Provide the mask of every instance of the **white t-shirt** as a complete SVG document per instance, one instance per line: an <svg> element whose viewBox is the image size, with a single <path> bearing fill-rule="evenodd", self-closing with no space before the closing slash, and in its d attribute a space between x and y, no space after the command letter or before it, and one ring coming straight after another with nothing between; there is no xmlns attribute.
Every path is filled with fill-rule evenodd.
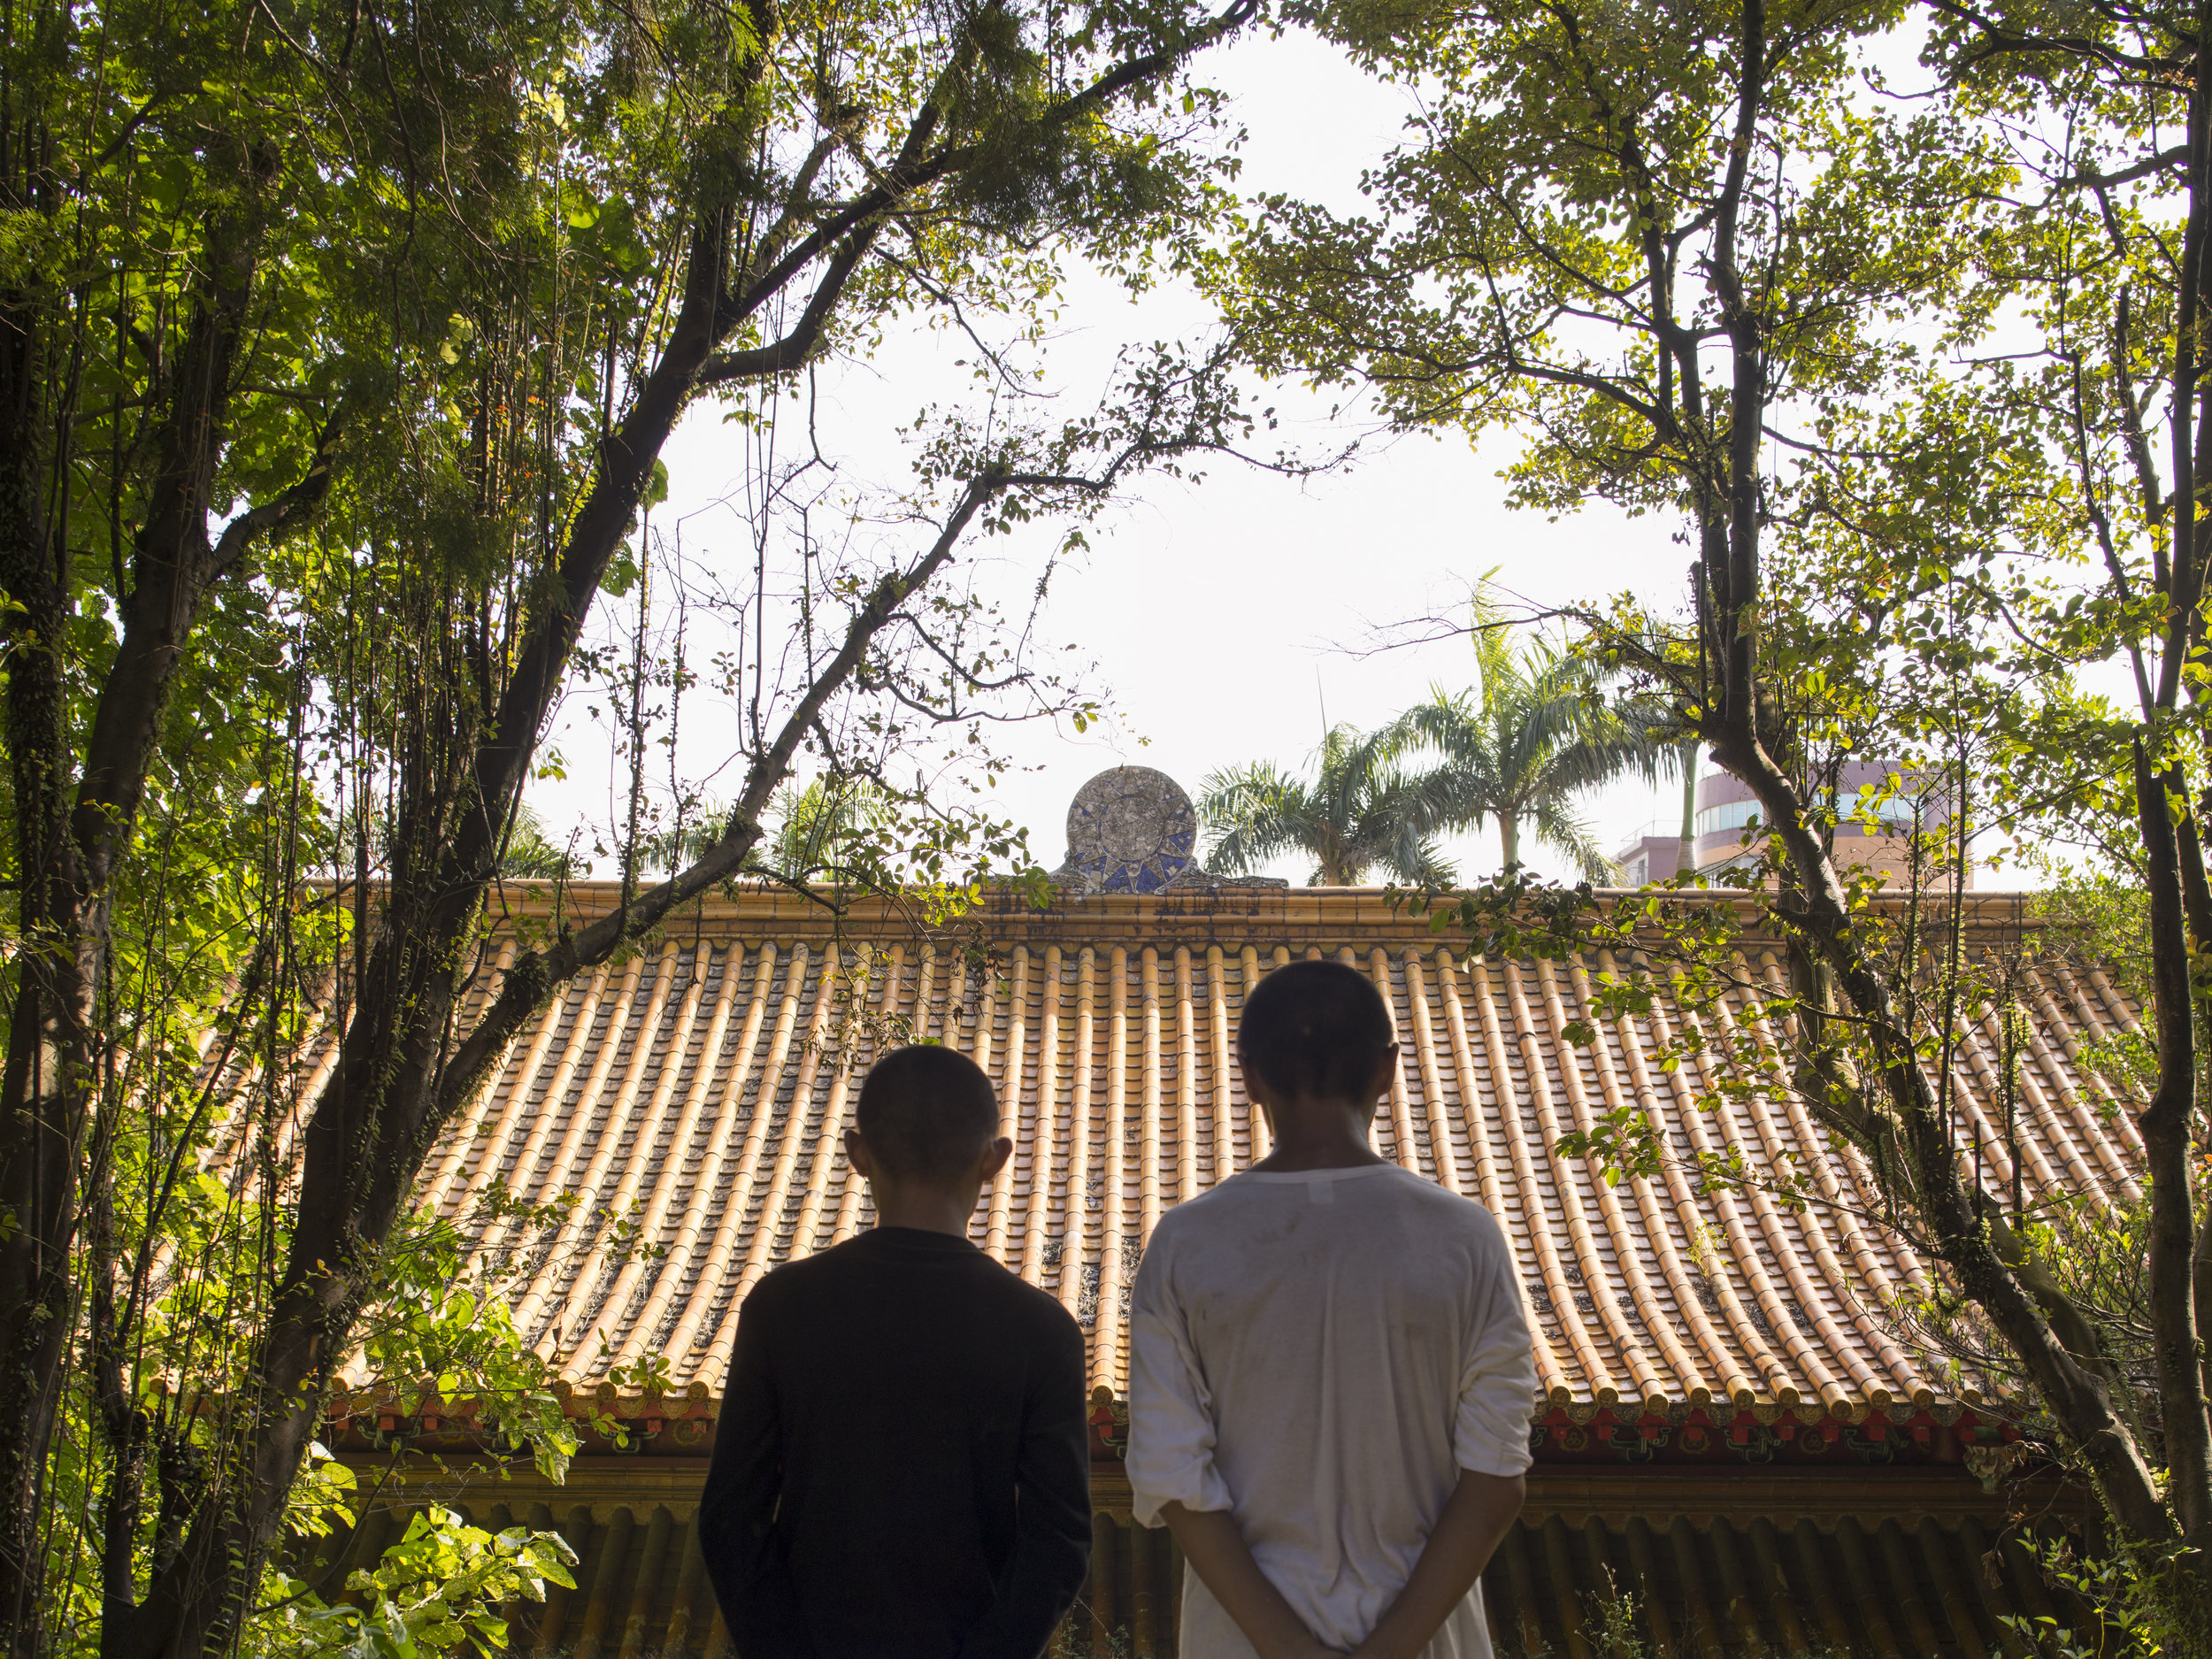
<svg viewBox="0 0 2212 1659"><path fill-rule="evenodd" d="M1536 1376L1510 1247L1489 1211L1394 1164L1279 1174L1246 1171L1163 1216L1139 1268L1133 1295L1128 1471L1137 1520L1156 1526L1164 1503L1232 1512L1260 1568L1323 1644L1348 1651L1370 1632L1406 1581L1463 1469L1510 1478L1526 1469ZM1193 1572L1185 1575L1180 1651L1186 1659L1252 1659L1253 1647ZM1425 1659L1491 1659L1479 1583L1425 1649Z"/></svg>

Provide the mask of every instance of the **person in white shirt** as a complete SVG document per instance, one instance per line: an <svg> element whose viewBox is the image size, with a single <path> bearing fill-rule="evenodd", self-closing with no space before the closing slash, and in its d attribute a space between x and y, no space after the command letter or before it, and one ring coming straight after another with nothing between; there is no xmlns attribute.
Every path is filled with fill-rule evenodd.
<svg viewBox="0 0 2212 1659"><path fill-rule="evenodd" d="M1133 1294L1128 1472L1137 1520L1170 1528L1188 1563L1179 1634L1182 1659L1302 1659L1348 1652L1364 1659L1490 1659L1479 1576L1523 1505L1535 1368L1509 1245L1489 1211L1378 1156L1368 1141L1371 1121L1397 1059L1391 1014L1371 980L1348 965L1310 960L1280 967L1256 987L1240 1020L1237 1048L1248 1096L1266 1110L1277 1141L1271 1156L1162 1217L1141 1264Z"/></svg>

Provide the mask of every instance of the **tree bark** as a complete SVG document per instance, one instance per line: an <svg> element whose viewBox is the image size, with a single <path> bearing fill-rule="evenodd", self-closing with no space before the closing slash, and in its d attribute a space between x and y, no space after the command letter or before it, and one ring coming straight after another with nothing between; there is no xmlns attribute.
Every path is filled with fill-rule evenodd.
<svg viewBox="0 0 2212 1659"><path fill-rule="evenodd" d="M11 1654L29 1659L41 1625L38 1512L70 1308L66 1244L73 1218L73 1139L68 1120L73 1027L82 1027L81 959L69 925L77 880L66 828L70 762L61 643L68 619L48 539L40 468L44 339L32 297L10 295L0 337L0 586L17 608L5 618L7 733L19 889L17 910L21 938L4 1064L0 1065L0 1198L14 1225L0 1241L0 1610Z"/></svg>
<svg viewBox="0 0 2212 1659"><path fill-rule="evenodd" d="M378 1289L378 1256L403 1212L422 1159L441 1132L488 1082L492 1058L552 992L735 871L760 836L759 820L825 706L858 672L872 639L948 562L975 516L994 495L1030 480L999 472L975 480L927 553L912 567L881 581L849 626L841 649L817 678L748 776L747 787L713 848L692 866L595 923L518 959L494 1005L455 1051L444 1043L449 1018L465 985L465 934L434 937L405 925L383 927L337 1064L304 1128L298 1222L251 1374L248 1433L235 1478L224 1484L130 1618L104 1632L103 1659L139 1659L202 1653L230 1630L241 1586L251 1585L278 1540L292 1480L319 1425L334 1368L349 1349L354 1319Z"/></svg>
<svg viewBox="0 0 2212 1659"><path fill-rule="evenodd" d="M1678 746L1684 773L1681 817L1676 875L1693 873L1697 866L1696 795L1702 746L1694 741Z"/></svg>
<svg viewBox="0 0 2212 1659"><path fill-rule="evenodd" d="M2159 1071L2149 1103L2137 1118L2148 1164L2150 1205L2147 1282L2170 1491L2182 1537L2192 1544L2204 1538L2212 1502L2212 1419L2208 1417L2193 1280L2194 1233L2191 1128L2196 1113L2195 995L2172 809L2185 809L2149 765L2139 738L2132 755L2139 819L2146 850L2146 897L2149 912Z"/></svg>
<svg viewBox="0 0 2212 1659"><path fill-rule="evenodd" d="M611 915L523 955L474 1028L459 1030L461 1000L500 841L595 595L626 537L659 453L692 398L710 381L778 373L816 351L878 238L917 193L971 166L1003 164L987 144L945 142L946 113L972 91L950 67L912 119L897 155L856 199L818 219L818 203L793 199L785 220L804 233L741 252L738 206L761 100L733 96L721 155L701 157L673 322L627 409L600 440L589 483L533 597L502 685L484 680L481 726L459 701L418 721L422 742L395 745L399 780L390 874L380 915L362 931L340 1053L302 1132L296 1223L265 1323L225 1419L242 1425L217 1446L204 1479L162 1460L163 1531L177 1546L158 1554L143 1598L111 1597L102 1634L103 1659L187 1659L233 1639L284 1520L285 1504L361 1309L380 1289L378 1264L435 1138L484 1084L509 1036L560 987L735 871L756 842L767 803L828 701L862 673L871 643L951 556L979 512L1009 488L1089 488L1092 480L989 472L972 480L929 550L863 598L841 650L808 688L774 741L754 761L741 800L705 856ZM207 543L205 499L227 406L214 403L178 421L163 459L178 475L148 518L121 660L173 676L198 600L242 542ZM168 680L111 687L97 710L73 826L58 800L60 853L106 872L127 842ZM177 382L227 395L252 261L211 257L211 288L194 322L199 367ZM1086 119L1106 100L1148 82L1254 16L1256 0L1235 0L1209 25L1164 48L1122 61L1042 118L1062 127ZM813 289L792 330L765 348L718 357L734 333L804 280ZM16 1463L35 1482L48 1431L33 1425L15 1437ZM36 1554L23 1551L12 1581L19 1603L35 1604ZM757 75L776 31L767 0L754 0ZM70 1192L74 1143L65 1137L50 1161ZM35 1323L52 1336L55 1375L68 1318ZM981 49L963 35L948 54L956 68ZM39 681L27 674L9 685L27 703ZM68 1312L65 1286L45 1288L50 1306ZM71 893L97 894L74 867ZM93 1030L79 995L74 1030ZM45 1233L67 1238L66 1216Z"/></svg>
<svg viewBox="0 0 2212 1659"><path fill-rule="evenodd" d="M457 1042L449 1035L466 979L465 962L495 864L496 827L509 819L590 602L624 538L652 466L722 335L759 302L732 304L718 287L730 256L727 204L709 201L697 210L683 305L632 410L599 447L599 468L559 556L555 599L533 618L490 726L448 777L403 772L394 874L334 1068L303 1132L298 1220L268 1322L243 1388L249 1408L232 1478L219 1484L128 1624L104 1634L104 1659L186 1659L226 1639L278 1537L287 1496L362 1307L376 1293L379 1259L436 1137L482 1087L510 1036L558 988L736 871L757 841L768 803L827 703L860 673L872 640L941 570L986 503L1010 488L1081 482L992 471L974 479L924 557L879 583L856 613L840 652L818 672L748 776L746 788L712 849L687 870L603 918L518 959L489 1010ZM457 801L458 833L440 843L431 803ZM841 252L823 280L841 284L856 263ZM926 134L937 119L926 109L913 130ZM872 238L882 219L854 234Z"/></svg>
<svg viewBox="0 0 2212 1659"><path fill-rule="evenodd" d="M1875 1046L1882 1086L1896 1113L1915 1203L1944 1262L1960 1277L1961 1287L1984 1309L2025 1368L2051 1414L2079 1452L2115 1519L2138 1539L2155 1544L2170 1540L2176 1532L2141 1449L2110 1402L2101 1379L2068 1351L2040 1307L2003 1261L1984 1229L1961 1173L1960 1159L1886 977L1861 948L1844 892L1817 833L1804 818L1795 789L1752 734L1731 728L1710 734L1717 759L1751 787L1799 878L1802 908L1791 918L1832 971L1853 1013ZM1811 1102L1834 1127L1845 1126L1818 1101Z"/></svg>

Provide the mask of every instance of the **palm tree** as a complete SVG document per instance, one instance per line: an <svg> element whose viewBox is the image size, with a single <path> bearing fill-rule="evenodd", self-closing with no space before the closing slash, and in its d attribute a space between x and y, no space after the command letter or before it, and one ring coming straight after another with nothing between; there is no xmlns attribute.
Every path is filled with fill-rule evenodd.
<svg viewBox="0 0 2212 1659"><path fill-rule="evenodd" d="M1619 718L1639 746L1650 751L1648 761L1631 769L1645 772L1655 781L1671 773L1678 780L1682 789L1676 872L1678 875L1696 869L1696 797L1703 757L1702 743L1694 735L1684 735L1680 716L1661 699L1647 697L1632 700L1620 708Z"/></svg>
<svg viewBox="0 0 2212 1659"><path fill-rule="evenodd" d="M1697 863L1696 841L1696 796L1703 749L1699 740L1692 736L1665 743L1666 764L1678 772L1683 790L1676 875L1679 876L1695 869Z"/></svg>
<svg viewBox="0 0 2212 1659"><path fill-rule="evenodd" d="M1437 690L1432 701L1408 711L1378 739L1394 758L1432 754L1439 764L1423 780L1424 795L1438 803L1437 828L1473 829L1495 819L1507 870L1521 864L1523 831L1566 855L1586 878L1606 881L1617 873L1571 805L1574 796L1632 772L1655 780L1672 764L1670 742L1605 706L1598 669L1567 648L1540 638L1517 653L1507 638L1507 624L1485 588L1474 599L1477 684L1457 695Z"/></svg>
<svg viewBox="0 0 2212 1659"><path fill-rule="evenodd" d="M587 872L588 865L575 851L576 836L565 846L554 843L541 818L526 803L518 804L505 849L499 862L502 875L518 879L572 879Z"/></svg>
<svg viewBox="0 0 2212 1659"><path fill-rule="evenodd" d="M849 873L860 864L881 862L886 849L879 844L882 833L895 822L895 803L883 787L865 779L817 777L795 793L787 785L772 803L771 833L758 862L771 872L791 880L811 880Z"/></svg>
<svg viewBox="0 0 2212 1659"><path fill-rule="evenodd" d="M1268 761L1215 772L1205 780L1197 810L1210 833L1208 864L1222 874L1249 873L1281 854L1302 851L1316 861L1309 886L1357 886L1378 865L1395 880L1421 887L1448 887L1455 878L1433 843L1440 803L1427 778L1407 775L1380 734L1364 734L1342 725L1326 729L1312 782L1286 774Z"/></svg>

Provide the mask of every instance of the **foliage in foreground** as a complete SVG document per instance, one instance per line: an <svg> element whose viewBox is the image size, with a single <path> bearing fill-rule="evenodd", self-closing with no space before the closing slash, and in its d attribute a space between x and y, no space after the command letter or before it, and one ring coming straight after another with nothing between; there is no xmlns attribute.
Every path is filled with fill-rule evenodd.
<svg viewBox="0 0 2212 1659"><path fill-rule="evenodd" d="M918 885L924 922L957 914L987 869L1033 871L1019 833L989 810L989 721L1093 710L1089 691L967 574L976 541L1033 528L1041 592L1065 529L1148 468L1184 472L1254 432L1217 356L1133 352L1098 408L1070 419L1010 393L1073 257L1141 285L1216 211L1224 161L1205 150L1216 103L1187 68L1256 6L874 0L856 11L769 0L357 5L319 0L75 8L10 0L0 39L0 1643L13 1659L61 1651L178 1659L242 1643L330 1397L349 1365L472 1405L488 1432L555 1468L576 1440L548 1392L559 1337L501 1325L503 1280L532 1251L580 1249L602 1265L651 1246L596 1202L526 1213L492 1183L442 1219L417 1213L425 1159L465 1117L517 1032L574 977L642 949L688 901L762 869L772 803L806 776L881 792L897 825L860 835L841 889ZM903 486L828 476L810 371L930 321L972 331L1003 376L977 407L925 411ZM656 536L670 434L710 403L741 473L742 551L702 576ZM595 711L628 788L588 848L532 834L524 795L567 766L548 732L575 704ZM440 1645L463 1626L396 1579L350 1640ZM740 714L703 764L677 738L701 693ZM607 859L620 879L611 910L572 892L579 858ZM440 1532L425 1548L497 1551Z"/></svg>
<svg viewBox="0 0 2212 1659"><path fill-rule="evenodd" d="M327 1600L314 1583L273 1570L262 1586L263 1604L249 1624L248 1650L276 1659L442 1659L446 1655L500 1655L510 1651L511 1625L503 1611L518 1600L542 1601L549 1584L574 1588L575 1553L559 1534L512 1527L496 1532L471 1525L451 1509L433 1504L411 1517L405 1532L372 1566L356 1568L338 1588L358 1601Z"/></svg>

